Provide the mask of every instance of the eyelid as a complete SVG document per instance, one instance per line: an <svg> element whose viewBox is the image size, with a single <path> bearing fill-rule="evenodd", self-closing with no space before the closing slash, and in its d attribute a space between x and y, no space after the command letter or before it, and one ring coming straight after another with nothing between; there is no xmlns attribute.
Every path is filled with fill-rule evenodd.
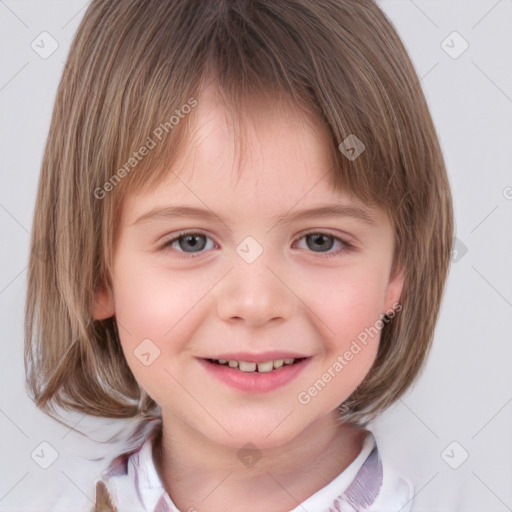
<svg viewBox="0 0 512 512"><path fill-rule="evenodd" d="M309 228L311 229L306 229L298 234L294 239L298 239L310 234L320 234L327 235L342 241L347 244L355 244L355 240L353 236L351 236L347 233L334 232L334 230L329 228Z"/></svg>

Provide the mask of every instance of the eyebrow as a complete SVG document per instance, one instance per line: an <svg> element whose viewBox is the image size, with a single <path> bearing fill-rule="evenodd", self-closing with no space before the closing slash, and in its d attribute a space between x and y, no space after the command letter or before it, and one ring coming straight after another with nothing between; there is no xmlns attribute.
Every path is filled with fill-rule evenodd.
<svg viewBox="0 0 512 512"><path fill-rule="evenodd" d="M374 219L366 209L354 205L334 204L328 204L307 209L299 210L292 213L290 209L286 214L279 214L269 218L273 222L272 226L304 220L311 218L349 217L367 224L374 226L376 223ZM159 220L166 220L174 218L187 217L208 220L217 220L225 224L229 229L228 220L224 217L217 214L211 210L182 205L173 205L175 206L157 207L145 213L136 219L130 226L136 225L150 221Z"/></svg>

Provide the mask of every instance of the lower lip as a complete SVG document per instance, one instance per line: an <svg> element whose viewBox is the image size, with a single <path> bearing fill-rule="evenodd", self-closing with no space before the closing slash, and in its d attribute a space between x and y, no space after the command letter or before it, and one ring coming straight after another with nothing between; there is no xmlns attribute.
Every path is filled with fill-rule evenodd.
<svg viewBox="0 0 512 512"><path fill-rule="evenodd" d="M309 363L312 358L306 358L296 363L283 366L279 369L268 372L244 372L240 370L231 368L227 365L222 365L211 362L205 359L198 360L209 373L227 385L245 392L256 393L264 393L272 391L286 385L296 377Z"/></svg>

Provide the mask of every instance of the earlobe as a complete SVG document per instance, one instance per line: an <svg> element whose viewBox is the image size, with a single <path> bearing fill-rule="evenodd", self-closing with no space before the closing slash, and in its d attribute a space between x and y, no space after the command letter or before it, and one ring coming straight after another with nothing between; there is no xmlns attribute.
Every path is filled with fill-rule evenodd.
<svg viewBox="0 0 512 512"><path fill-rule="evenodd" d="M385 303L385 307L386 311L392 309L396 309L397 304L399 304L401 296L404 283L404 272L403 268L395 270L391 276L388 283L386 291Z"/></svg>
<svg viewBox="0 0 512 512"><path fill-rule="evenodd" d="M112 317L115 313L115 306L113 294L110 288L106 288L104 285L100 285L95 293L92 313L95 320L103 320Z"/></svg>

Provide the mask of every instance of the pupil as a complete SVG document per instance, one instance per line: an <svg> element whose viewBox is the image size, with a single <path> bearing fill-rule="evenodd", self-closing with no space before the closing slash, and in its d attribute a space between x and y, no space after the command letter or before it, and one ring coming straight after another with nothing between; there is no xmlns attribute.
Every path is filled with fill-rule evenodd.
<svg viewBox="0 0 512 512"><path fill-rule="evenodd" d="M309 236L313 239L315 243L317 248L319 247L325 249L329 250L328 249L332 248L332 244L333 242L332 237L321 234L314 234ZM330 244L329 242L325 243L326 240L330 240ZM313 246L308 248L313 249ZM324 242L323 244L322 242L322 238Z"/></svg>
<svg viewBox="0 0 512 512"><path fill-rule="evenodd" d="M204 235L188 235L186 236L181 238L180 241L180 245L181 249L185 250L186 249L181 242L185 242L190 245L193 249L197 250L201 250L205 246L205 242L201 243L202 242L197 242L197 239L200 238L204 239Z"/></svg>

